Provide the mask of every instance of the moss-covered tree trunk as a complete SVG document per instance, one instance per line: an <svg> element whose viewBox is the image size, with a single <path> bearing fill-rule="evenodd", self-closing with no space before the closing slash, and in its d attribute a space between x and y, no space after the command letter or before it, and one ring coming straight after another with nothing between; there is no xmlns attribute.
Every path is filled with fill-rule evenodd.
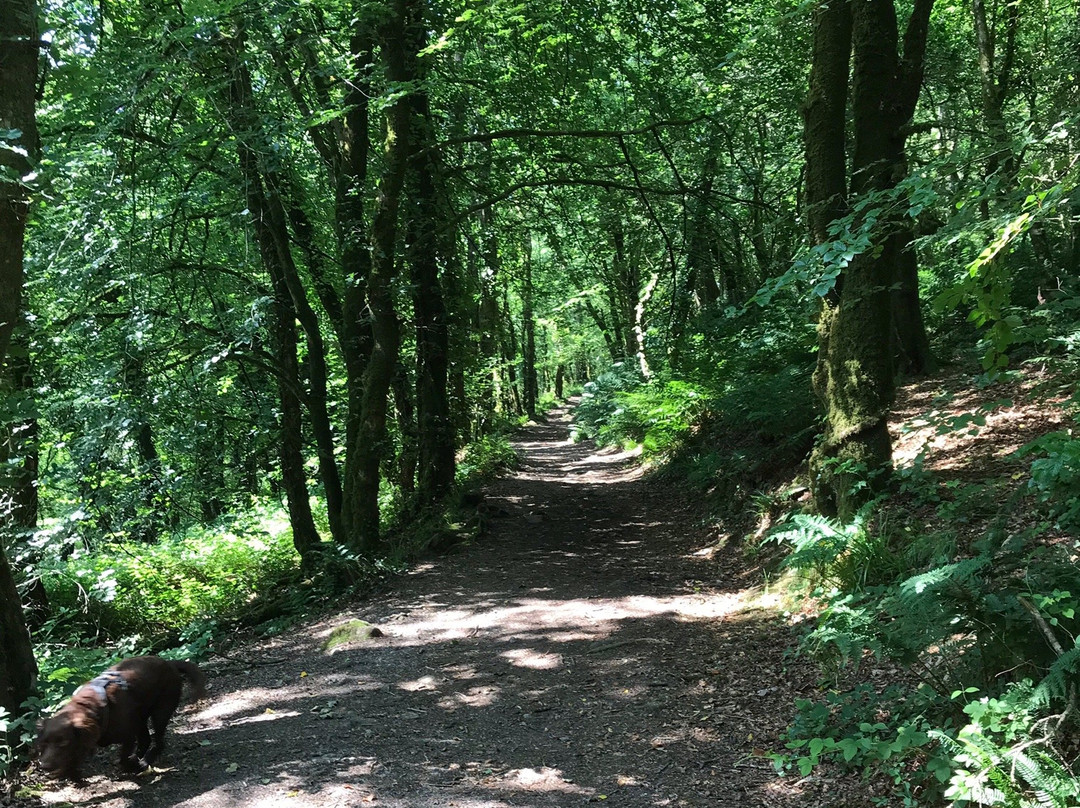
<svg viewBox="0 0 1080 808"><path fill-rule="evenodd" d="M819 7L816 22L811 90L806 107L806 137L809 217L812 235L819 243L828 238L828 223L845 210L843 174L838 173L844 154L837 142L845 128L844 105L848 58L845 43L848 29L854 57L850 83L854 130L850 191L855 195L891 189L907 174L905 129L915 109L922 77L928 19L933 0L916 0L901 50L894 0L860 0L844 8L832 1ZM899 221L881 223L876 248L855 256L824 303L819 323L819 360L813 383L825 409L826 431L810 462L815 499L823 513L850 517L884 481L891 469L891 443L886 420L895 392L895 342L892 289L901 277L907 244L902 236L905 229Z"/></svg>

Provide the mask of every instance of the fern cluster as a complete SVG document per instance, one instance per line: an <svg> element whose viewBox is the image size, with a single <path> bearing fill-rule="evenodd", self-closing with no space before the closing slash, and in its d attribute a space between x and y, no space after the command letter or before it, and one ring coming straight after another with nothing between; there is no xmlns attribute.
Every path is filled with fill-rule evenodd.
<svg viewBox="0 0 1080 808"><path fill-rule="evenodd" d="M810 515L796 516L773 535L790 548L786 564L806 574L826 603L821 616L804 641L805 649L832 662L838 672L861 664L868 654L904 667L922 682L918 704L903 696L876 707L889 713L896 727L924 721L935 730L929 735L954 761L947 797L954 800L1015 807L1080 805L1080 785L1069 761L1054 749L1057 732L1074 730L1077 675L1080 671L1080 571L1065 548L1025 542L1025 537L994 530L966 557L955 557L904 575L915 566L906 549L914 545L906 534L892 535L865 509L850 524ZM836 740L824 749L840 749L843 737L856 737L867 718L849 719L828 731ZM987 694L959 709L957 695ZM827 712L832 721L843 717L835 706ZM789 745L808 740L796 734Z"/></svg>
<svg viewBox="0 0 1080 808"><path fill-rule="evenodd" d="M953 800L1014 808L1073 808L1080 803L1080 781L1055 747L1049 734L1038 735L1034 730L1047 723L1036 720L1038 709L1043 700L1029 679L1010 685L1000 698L983 697L966 705L964 711L971 721L954 736L940 731L931 734L954 758L956 766L945 796Z"/></svg>

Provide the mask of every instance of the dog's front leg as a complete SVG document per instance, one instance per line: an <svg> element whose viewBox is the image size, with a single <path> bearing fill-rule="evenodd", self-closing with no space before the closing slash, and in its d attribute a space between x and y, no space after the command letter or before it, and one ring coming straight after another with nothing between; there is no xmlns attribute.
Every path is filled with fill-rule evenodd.
<svg viewBox="0 0 1080 808"><path fill-rule="evenodd" d="M150 733L148 729L147 722L145 720L137 722L136 728L137 734L137 745L135 751L136 757L149 763L148 753L152 746Z"/></svg>
<svg viewBox="0 0 1080 808"><path fill-rule="evenodd" d="M120 746L120 756L119 763L122 770L127 773L139 773L148 768L146 764L135 755L135 739L132 737L122 742Z"/></svg>

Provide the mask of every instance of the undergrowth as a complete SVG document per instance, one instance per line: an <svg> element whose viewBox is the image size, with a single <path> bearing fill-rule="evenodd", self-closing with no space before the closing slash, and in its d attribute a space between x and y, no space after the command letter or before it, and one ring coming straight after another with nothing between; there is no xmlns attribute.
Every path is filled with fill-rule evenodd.
<svg viewBox="0 0 1080 808"><path fill-rule="evenodd" d="M362 558L328 541L321 544L316 566L304 570L293 546L288 516L279 502L259 502L243 513L225 515L212 523L161 536L155 543L113 540L89 546L62 520L9 550L16 565L34 572L21 582L25 591L36 588L45 596L32 634L39 671L37 693L17 716L0 713L0 780L9 774L32 743L37 715L55 710L78 686L122 658L143 653L197 660L222 647L236 630L246 626L260 633L276 633L300 619L331 605L386 574L404 569L405 563L441 536L461 517L462 497L452 498L446 508L410 522L403 518L409 510L387 493L382 504L390 519L397 552L386 558ZM516 465L517 456L505 434L494 434L469 444L459 459L456 484L460 492L476 488L492 476ZM328 525L319 527L328 536Z"/></svg>
<svg viewBox="0 0 1080 808"><path fill-rule="evenodd" d="M664 367L646 381L632 362L618 363L585 385L581 402L575 411L574 437L592 439L603 445L641 446L645 457L666 460L663 474L687 482L708 498L713 509L734 517L759 489L790 474L810 450L818 424L809 380L814 366L813 329L806 327L807 315L802 305L777 306L764 316L758 310L733 318L729 312L707 310L694 321L684 337L688 350L677 368Z"/></svg>
<svg viewBox="0 0 1080 808"><path fill-rule="evenodd" d="M785 564L797 573L807 594L821 605L818 616L802 642L802 650L820 660L833 677L825 698L798 702L798 717L787 733L788 753L775 756L778 769L808 772L825 760L892 779L906 806L940 801L1010 806L1075 806L1078 793L1075 766L1077 744L1076 677L1080 664L1080 570L1075 563L1080 542L1047 541L1047 519L1012 530L1007 508L971 547L958 542L943 529L920 536L913 532L914 510L932 505L946 515L952 503L927 498L903 507L885 498L869 505L848 524L808 514L795 515L773 531L771 539L789 548ZM867 665L893 671L888 687L870 684L862 674ZM1034 474L1030 488L1046 493L1045 482ZM1025 486L1007 504L1014 509L1024 498ZM1046 451L1045 442L1027 451Z"/></svg>

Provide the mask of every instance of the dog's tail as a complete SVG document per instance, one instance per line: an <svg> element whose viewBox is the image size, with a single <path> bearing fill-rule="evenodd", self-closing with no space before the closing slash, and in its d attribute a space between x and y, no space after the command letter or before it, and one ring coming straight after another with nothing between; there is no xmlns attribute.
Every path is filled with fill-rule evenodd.
<svg viewBox="0 0 1080 808"><path fill-rule="evenodd" d="M205 687L206 681L205 674L194 664L190 662L179 660L172 660L171 663L178 672L188 683L192 689L192 701L197 701L203 698L206 689Z"/></svg>

